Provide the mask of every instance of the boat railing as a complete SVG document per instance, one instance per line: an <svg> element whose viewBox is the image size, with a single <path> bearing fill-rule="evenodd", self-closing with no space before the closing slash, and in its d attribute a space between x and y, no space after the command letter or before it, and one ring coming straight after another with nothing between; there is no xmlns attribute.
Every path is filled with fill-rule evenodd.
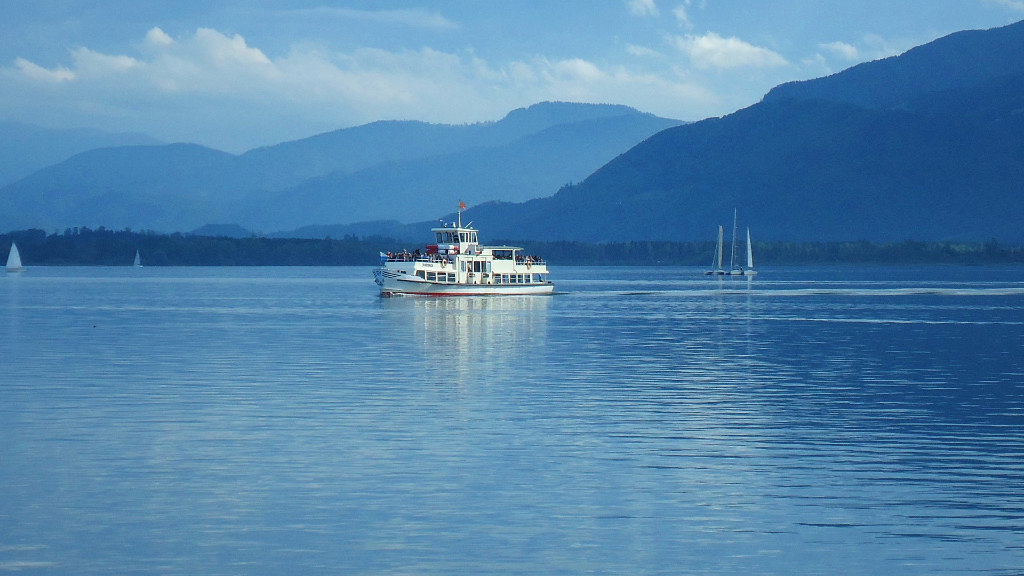
<svg viewBox="0 0 1024 576"><path fill-rule="evenodd" d="M533 264L542 265L546 265L546 261L542 258L535 256L531 256L533 257L519 258L516 259L516 264L520 265Z"/></svg>
<svg viewBox="0 0 1024 576"><path fill-rule="evenodd" d="M426 255L410 253L389 253L385 259L388 262L451 262L451 255L426 254ZM548 263L542 258L534 256L535 257L516 258L515 263L518 265L545 265Z"/></svg>
<svg viewBox="0 0 1024 576"><path fill-rule="evenodd" d="M385 259L388 262L431 262L448 261L447 257L443 255L420 255L409 253L389 253Z"/></svg>

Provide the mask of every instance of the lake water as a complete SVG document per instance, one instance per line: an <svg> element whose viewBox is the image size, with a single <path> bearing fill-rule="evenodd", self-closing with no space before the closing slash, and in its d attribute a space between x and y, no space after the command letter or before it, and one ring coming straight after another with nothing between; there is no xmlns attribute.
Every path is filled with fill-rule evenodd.
<svg viewBox="0 0 1024 576"><path fill-rule="evenodd" d="M693 268L552 268L559 293L551 297L379 298L368 268L123 268L39 268L0 278L3 371L0 375L0 570L28 574L344 574L348 575L649 574L1024 574L1024 270L1009 267L769 268L755 279L709 279Z"/></svg>

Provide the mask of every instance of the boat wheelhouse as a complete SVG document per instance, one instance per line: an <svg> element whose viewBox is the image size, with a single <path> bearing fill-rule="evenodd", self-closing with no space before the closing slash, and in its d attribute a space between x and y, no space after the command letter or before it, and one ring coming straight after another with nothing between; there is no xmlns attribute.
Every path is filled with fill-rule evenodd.
<svg viewBox="0 0 1024 576"><path fill-rule="evenodd" d="M465 207L461 203L457 222L432 230L435 243L426 246L424 250L381 253L380 266L373 271L374 278L382 296L405 294L443 296L472 295L521 295L552 294L555 285L548 279L547 263L540 257L526 254L520 246L484 246L479 243L478 231L470 224L463 226L461 220L461 209Z"/></svg>

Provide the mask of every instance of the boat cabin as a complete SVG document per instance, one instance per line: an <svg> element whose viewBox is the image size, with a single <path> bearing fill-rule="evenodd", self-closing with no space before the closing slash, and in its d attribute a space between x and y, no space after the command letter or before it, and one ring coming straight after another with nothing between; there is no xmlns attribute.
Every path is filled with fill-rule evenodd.
<svg viewBox="0 0 1024 576"><path fill-rule="evenodd" d="M432 229L434 244L426 245L424 254L419 251L381 254L381 267L375 274L382 291L394 293L451 294L514 294L551 293L553 286L547 279L548 272L546 264L540 257L524 255L522 247L506 246L484 246L479 243L478 231L469 225L463 226L461 220L457 223Z"/></svg>

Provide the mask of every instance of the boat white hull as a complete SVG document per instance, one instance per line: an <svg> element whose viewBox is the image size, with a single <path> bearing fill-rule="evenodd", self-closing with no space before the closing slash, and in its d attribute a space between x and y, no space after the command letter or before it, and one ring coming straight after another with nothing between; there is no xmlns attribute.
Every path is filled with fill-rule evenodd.
<svg viewBox="0 0 1024 576"><path fill-rule="evenodd" d="M382 269L375 269L374 274L375 282L379 285L381 296L402 295L450 296L497 295L544 295L553 293L554 284L550 282L522 284L487 284L465 283L442 283L426 281L416 276L406 275L401 275Z"/></svg>

